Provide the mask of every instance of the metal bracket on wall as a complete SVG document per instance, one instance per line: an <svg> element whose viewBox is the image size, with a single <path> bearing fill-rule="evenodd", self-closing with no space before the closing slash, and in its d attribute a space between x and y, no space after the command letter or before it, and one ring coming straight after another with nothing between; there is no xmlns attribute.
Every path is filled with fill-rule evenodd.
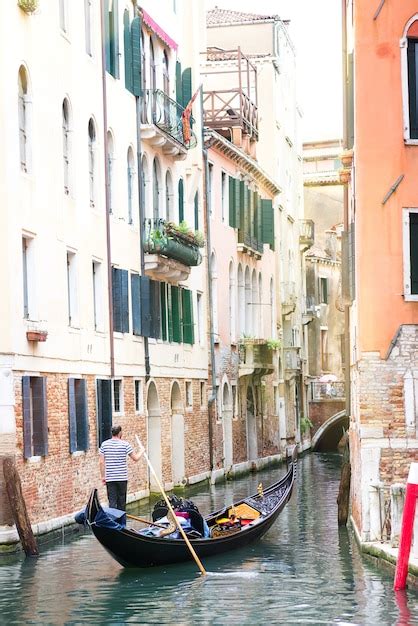
<svg viewBox="0 0 418 626"><path fill-rule="evenodd" d="M382 205L386 204L386 203L391 196L396 190L402 181L404 177L404 174L401 174L395 182L390 188L389 190L384 197L382 201Z"/></svg>
<svg viewBox="0 0 418 626"><path fill-rule="evenodd" d="M373 20L376 20L378 17L382 9L385 2L385 0L381 0L379 6L376 11L374 15Z"/></svg>

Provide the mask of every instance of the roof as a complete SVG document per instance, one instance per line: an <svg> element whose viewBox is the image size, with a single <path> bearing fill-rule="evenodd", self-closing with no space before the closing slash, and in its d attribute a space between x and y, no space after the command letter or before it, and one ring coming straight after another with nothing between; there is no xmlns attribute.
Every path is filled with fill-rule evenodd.
<svg viewBox="0 0 418 626"><path fill-rule="evenodd" d="M222 26L234 24L243 24L265 22L275 21L279 20L279 15L263 15L252 13L248 13L215 7L215 8L207 12L207 26L209 27Z"/></svg>

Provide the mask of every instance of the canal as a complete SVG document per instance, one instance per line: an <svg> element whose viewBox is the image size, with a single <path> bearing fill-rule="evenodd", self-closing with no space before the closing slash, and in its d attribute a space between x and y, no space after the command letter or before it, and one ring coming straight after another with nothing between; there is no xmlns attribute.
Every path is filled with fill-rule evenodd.
<svg viewBox="0 0 418 626"><path fill-rule="evenodd" d="M290 502L268 534L258 543L248 548L205 561L209 575L202 579L194 563L147 570L125 570L109 557L90 533L82 533L61 543L42 548L42 555L37 559L25 560L17 556L0 558L0 624L57 625L99 624L117 626L125 624L227 625L292 624L418 625L418 591L394 594L392 590L393 573L361 556L350 532L338 529L336 505L340 461L338 456L311 454L299 461L297 487ZM284 466L226 484L188 493L204 513L256 491L259 480L266 486L284 472ZM142 515L150 513L145 506L136 512Z"/></svg>

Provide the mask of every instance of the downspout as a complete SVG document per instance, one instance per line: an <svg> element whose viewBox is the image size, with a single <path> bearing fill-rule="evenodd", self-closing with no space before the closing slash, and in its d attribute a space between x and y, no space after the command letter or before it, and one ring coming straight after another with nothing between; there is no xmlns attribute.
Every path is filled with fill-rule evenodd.
<svg viewBox="0 0 418 626"><path fill-rule="evenodd" d="M208 311L210 347L211 376L212 386L211 393L208 399L208 425L209 447L210 467L211 473L214 469L213 450L213 430L212 415L216 409L216 366L215 351L214 334L212 280L212 270L210 261L211 249L211 235L208 197L209 193L208 183L209 179L208 151L205 146L204 135L203 113L202 98L201 101L201 118L202 140L203 176L204 202L204 224L206 235L207 265L208 263L207 276L208 282L207 286L208 290Z"/></svg>
<svg viewBox="0 0 418 626"><path fill-rule="evenodd" d="M106 222L106 240L107 262L108 284L108 301L109 323L110 370L111 379L115 375L114 359L114 343L113 320L112 280L111 249L110 216L110 194L109 185L108 154L107 127L108 129L107 116L107 99L106 76L105 34L105 11L104 0L101 0L100 4L101 14L101 42L102 64L102 97L103 119L103 133L104 155L105 165L104 169L105 177L105 200Z"/></svg>
<svg viewBox="0 0 418 626"><path fill-rule="evenodd" d="M347 59L347 11L346 0L342 0L342 65L343 87L343 150L349 149L348 142L348 106L347 99L348 95L347 82L347 72L348 68ZM351 378L350 374L351 358L350 353L351 349L350 334L350 305L345 304L344 311L345 341L344 359L345 361L345 405L346 415L350 418L351 404ZM349 226L349 196L348 185L344 183L343 192L343 211L344 231L348 234Z"/></svg>
<svg viewBox="0 0 418 626"><path fill-rule="evenodd" d="M136 112L136 124L137 154L138 174L137 178L138 182L138 208L139 222L140 244L140 264L141 276L145 276L144 236L145 226L145 209L144 205L145 199L143 196L143 181L142 158L141 125L142 87L141 88L141 95L135 96ZM143 339L145 367L145 381L148 382L150 378L150 371L149 340L144 335ZM140 16L139 8L135 0L134 7L138 16Z"/></svg>

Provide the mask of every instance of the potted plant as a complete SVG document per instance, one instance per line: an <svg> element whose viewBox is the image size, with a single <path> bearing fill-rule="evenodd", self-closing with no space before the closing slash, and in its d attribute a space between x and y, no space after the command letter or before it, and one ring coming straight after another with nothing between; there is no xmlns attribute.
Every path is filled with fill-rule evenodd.
<svg viewBox="0 0 418 626"><path fill-rule="evenodd" d="M266 343L267 347L272 350L278 350L281 346L281 341L278 339L269 339Z"/></svg>
<svg viewBox="0 0 418 626"><path fill-rule="evenodd" d="M37 10L38 6L38 0L18 0L17 4L18 4L19 8L23 10L25 13L30 14L34 13Z"/></svg>

